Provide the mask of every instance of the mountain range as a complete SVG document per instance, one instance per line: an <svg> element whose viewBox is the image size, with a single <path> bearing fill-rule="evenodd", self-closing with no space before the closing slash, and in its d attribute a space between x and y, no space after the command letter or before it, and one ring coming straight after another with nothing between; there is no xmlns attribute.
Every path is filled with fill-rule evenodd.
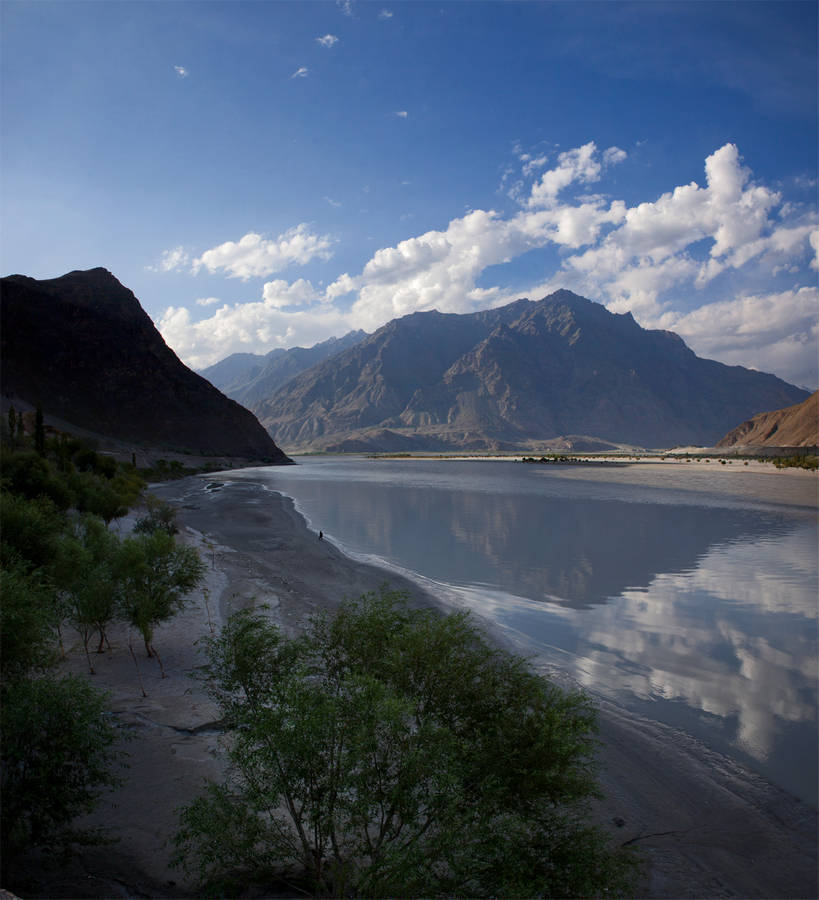
<svg viewBox="0 0 819 900"><path fill-rule="evenodd" d="M1 374L3 398L42 407L45 416L99 435L138 445L209 456L223 455L278 464L290 462L249 410L223 395L205 379L188 369L169 349L132 292L103 267L84 271L74 271L56 279L37 280L18 274L0 279Z"/></svg>
<svg viewBox="0 0 819 900"><path fill-rule="evenodd" d="M232 354L219 362L201 371L201 375L229 397L249 408L269 397L296 375L316 364L356 344L368 336L365 331L352 331L340 338L332 337L309 348L298 347L287 349L277 348L264 355L245 353Z"/></svg>
<svg viewBox="0 0 819 900"><path fill-rule="evenodd" d="M277 441L289 450L517 450L554 443L579 450L621 444L648 447L712 445L732 428L760 411L798 403L809 393L772 375L697 357L676 333L642 329L629 313L613 314L602 305L562 289L538 301L518 300L502 307L469 314L416 313L391 321L361 341L297 374L270 396L254 401L250 406Z"/></svg>

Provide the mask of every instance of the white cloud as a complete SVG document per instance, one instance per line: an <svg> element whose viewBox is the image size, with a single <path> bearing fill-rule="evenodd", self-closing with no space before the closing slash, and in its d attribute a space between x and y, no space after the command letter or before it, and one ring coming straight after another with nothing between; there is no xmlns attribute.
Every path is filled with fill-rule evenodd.
<svg viewBox="0 0 819 900"><path fill-rule="evenodd" d="M310 282L304 279L299 279L291 284L284 280L278 279L273 281L265 283L263 287L263 302L268 306L278 309L307 306L317 302L320 298Z"/></svg>
<svg viewBox="0 0 819 900"><path fill-rule="evenodd" d="M705 186L689 182L632 207L599 191L589 195L587 186L600 182L608 167L624 161L626 152L614 146L602 151L590 142L558 154L550 169L546 153L525 153L517 146L514 152L522 167L528 167L519 194L520 209L512 215L476 208L446 225L377 250L357 274L344 273L321 292L277 280L264 288L264 300L277 315L320 300L324 312L340 302L347 310L336 314L344 329L359 327L372 331L392 318L421 310L468 312L523 296L535 299L561 286L605 303L616 312L632 311L642 326L670 328L679 332L700 355L775 372L801 385L817 385L817 289L803 287L808 264L818 267L819 234L814 213L798 209L785 215L779 193L755 183L733 143L724 145L705 160ZM193 271L203 268L243 279L268 276L292 265L330 257L333 240L302 224L271 240L251 231L240 240L212 248L193 261ZM500 269L495 284L485 282L488 267L504 265L531 250L550 247L560 250L563 261L541 283L509 288ZM699 309L686 313L678 298L685 297L689 308L698 291L742 268L745 285L752 276L770 289L747 291L720 303L702 301ZM187 256L181 247L162 256L168 270L186 265ZM240 305L219 312L222 329L233 315L244 321ZM289 319L294 329L302 320Z"/></svg>
<svg viewBox="0 0 819 900"><path fill-rule="evenodd" d="M343 14L349 17L353 17L353 5L352 0L337 0L337 5Z"/></svg>
<svg viewBox="0 0 819 900"><path fill-rule="evenodd" d="M310 346L319 341L346 333L350 329L345 316L329 305L317 309L282 309L283 299L294 300L308 296L311 290L309 282L297 282L289 286L284 282L273 282L266 286L264 300L224 305L207 318L194 322L188 309L181 307L168 307L156 324L164 339L189 366L196 369L204 368L235 352L265 353L276 347Z"/></svg>
<svg viewBox="0 0 819 900"><path fill-rule="evenodd" d="M304 265L315 258L328 259L332 254L331 247L334 240L328 235L316 235L306 223L302 223L271 240L265 240L260 234L249 232L237 242L229 241L206 251L192 263L194 273L205 267L209 272L224 271L231 277L236 277L246 280L252 277L263 277L279 271L293 264Z"/></svg>
<svg viewBox="0 0 819 900"><path fill-rule="evenodd" d="M381 20L388 20L392 18L394 14L391 10L383 9L379 12L378 17Z"/></svg>
<svg viewBox="0 0 819 900"><path fill-rule="evenodd" d="M335 200L328 196L324 196L323 199L331 206L335 208L340 208L343 204L340 202Z"/></svg>
<svg viewBox="0 0 819 900"><path fill-rule="evenodd" d="M300 66L290 77L290 79L301 78L308 76L308 67Z"/></svg>
<svg viewBox="0 0 819 900"><path fill-rule="evenodd" d="M769 294L742 296L734 300L711 303L684 314L670 312L662 316L658 324L681 335L698 355L718 359L726 363L750 366L765 371L773 371L792 382L810 387L819 384L817 348L819 344L819 289L811 286Z"/></svg>
<svg viewBox="0 0 819 900"><path fill-rule="evenodd" d="M339 40L339 37L329 33L315 39L322 47L329 48L333 47Z"/></svg>
<svg viewBox="0 0 819 900"><path fill-rule="evenodd" d="M190 258L186 250L181 246L168 250L162 252L159 262L156 266L148 266L153 271L158 271L167 272L176 271L187 267L190 262Z"/></svg>
<svg viewBox="0 0 819 900"><path fill-rule="evenodd" d="M210 306L215 305L221 302L219 298L215 297L210 297L206 298L201 298L196 300L196 304L200 306Z"/></svg>
<svg viewBox="0 0 819 900"><path fill-rule="evenodd" d="M396 117L405 119L408 118L408 111L404 110L398 110L400 111L395 111L394 114Z"/></svg>
<svg viewBox="0 0 819 900"><path fill-rule="evenodd" d="M189 76L189 72L187 68L181 66L175 65L174 69L179 77L183 78L187 78Z"/></svg>
<svg viewBox="0 0 819 900"><path fill-rule="evenodd" d="M613 146L604 151L603 156L603 161L606 166L617 164L623 161L627 158L627 153L623 150L615 146Z"/></svg>

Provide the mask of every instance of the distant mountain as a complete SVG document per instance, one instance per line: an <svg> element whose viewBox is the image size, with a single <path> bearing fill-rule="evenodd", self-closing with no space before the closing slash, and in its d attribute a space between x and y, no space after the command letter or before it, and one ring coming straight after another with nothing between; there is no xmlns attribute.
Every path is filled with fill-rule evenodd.
<svg viewBox="0 0 819 900"><path fill-rule="evenodd" d="M731 431L720 440L716 446L721 447L803 447L819 445L819 390L800 403L783 409L761 413L746 421Z"/></svg>
<svg viewBox="0 0 819 900"><path fill-rule="evenodd" d="M358 343L368 336L366 332L359 330L350 332L340 338L332 337L309 348L274 349L265 355L249 354L233 354L199 373L231 398L249 408L270 396L296 375L316 364Z"/></svg>
<svg viewBox="0 0 819 900"><path fill-rule="evenodd" d="M207 381L186 368L165 343L134 295L107 270L98 268L87 271L75 271L55 279L39 281L19 274L0 279L0 327L2 331L2 394L42 406L44 413L101 435L163 449L229 456L280 463L290 462L249 411L223 395Z"/></svg>
<svg viewBox="0 0 819 900"><path fill-rule="evenodd" d="M565 435L584 436L610 442L652 447L686 444L713 445L732 425L763 409L801 401L808 393L772 375L698 358L675 333L643 330L628 313L616 316L599 304L563 290L536 302L521 299L501 308L463 315L420 312L392 321L355 346L297 375L275 394L251 407L280 444L290 448L397 449L408 442L433 448L508 449L523 448Z"/></svg>

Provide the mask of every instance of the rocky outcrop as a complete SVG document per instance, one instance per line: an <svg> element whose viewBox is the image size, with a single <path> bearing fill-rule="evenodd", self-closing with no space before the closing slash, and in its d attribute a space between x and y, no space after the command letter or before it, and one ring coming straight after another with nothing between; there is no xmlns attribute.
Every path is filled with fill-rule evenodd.
<svg viewBox="0 0 819 900"><path fill-rule="evenodd" d="M790 448L819 446L819 390L800 403L786 408L761 413L746 421L731 431L720 440L716 446L721 447L783 447Z"/></svg>
<svg viewBox="0 0 819 900"><path fill-rule="evenodd" d="M164 341L132 292L104 268L76 271L55 279L39 280L16 274L0 280L0 326L2 330L2 393L42 407L44 413L85 430L136 444L202 455L224 455L279 464L290 462L250 412L218 391L210 383L184 366Z"/></svg>

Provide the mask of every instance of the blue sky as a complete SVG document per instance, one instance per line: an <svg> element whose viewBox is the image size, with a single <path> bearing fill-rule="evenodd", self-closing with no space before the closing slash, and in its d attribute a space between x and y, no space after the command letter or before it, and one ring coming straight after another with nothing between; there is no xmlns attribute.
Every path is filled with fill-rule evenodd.
<svg viewBox="0 0 819 900"><path fill-rule="evenodd" d="M133 290L179 357L197 369L234 353L308 344L358 327L371 331L393 317L425 309L466 312L567 287L651 327L675 330L701 355L772 372L808 388L818 387L817 6L813 3L427 2L23 3L4 1L2 13L2 234L2 272L44 278L102 265Z"/></svg>

